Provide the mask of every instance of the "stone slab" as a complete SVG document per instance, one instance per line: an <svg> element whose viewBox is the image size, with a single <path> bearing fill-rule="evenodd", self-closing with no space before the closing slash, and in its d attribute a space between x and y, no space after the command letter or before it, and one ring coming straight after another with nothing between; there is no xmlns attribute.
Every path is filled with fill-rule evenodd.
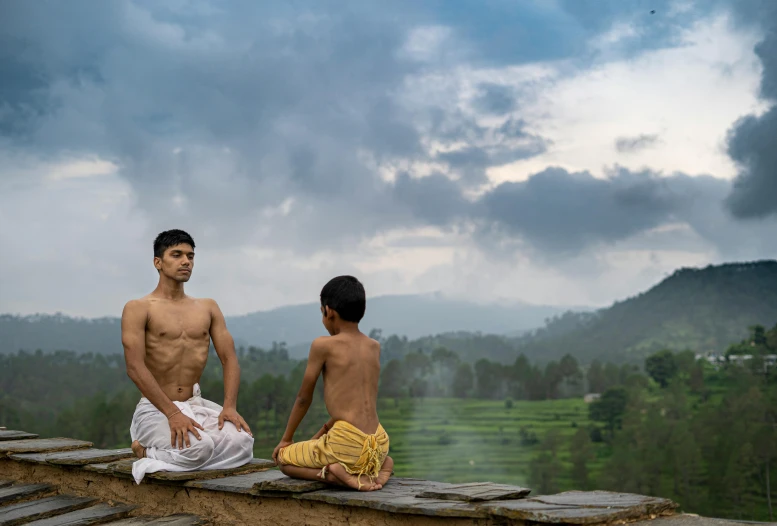
<svg viewBox="0 0 777 526"><path fill-rule="evenodd" d="M24 499L37 495L45 494L54 490L54 486L44 483L37 484L20 484L8 486L0 489L0 506L17 500Z"/></svg>
<svg viewBox="0 0 777 526"><path fill-rule="evenodd" d="M22 431L14 430L8 430L4 428L0 428L0 441L16 440L27 439L33 439L38 438L39 435Z"/></svg>
<svg viewBox="0 0 777 526"><path fill-rule="evenodd" d="M417 495L418 498L429 498L443 500L449 500L469 502L478 502L500 500L507 500L520 499L526 497L531 491L530 489L516 486L486 482L481 483L453 484L446 487L424 491Z"/></svg>
<svg viewBox="0 0 777 526"><path fill-rule="evenodd" d="M674 502L664 499L639 495L615 493L600 491L586 492L574 491L555 495L535 497L530 499L507 501L496 501L483 504L480 506L494 515L516 520L540 523L586 525L608 523L615 521L632 521L653 518L658 515L671 513L677 506Z"/></svg>
<svg viewBox="0 0 777 526"><path fill-rule="evenodd" d="M13 440L0 442L0 455L8 455L18 453L38 453L62 451L66 451L89 448L94 445L90 442L66 438L51 438L49 439Z"/></svg>
<svg viewBox="0 0 777 526"><path fill-rule="evenodd" d="M256 493L261 495L277 493L302 493L315 491L330 488L331 486L323 482L297 479L291 478L278 471L268 471L266 477L261 481L256 483L253 488Z"/></svg>
<svg viewBox="0 0 777 526"><path fill-rule="evenodd" d="M533 497L532 500L553 505L561 505L594 508L626 508L640 511L643 515L659 514L676 509L679 505L668 499L634 494L603 491L569 491L554 495Z"/></svg>
<svg viewBox="0 0 777 526"><path fill-rule="evenodd" d="M11 480L0 480L0 488L3 488L11 485L14 482Z"/></svg>
<svg viewBox="0 0 777 526"><path fill-rule="evenodd" d="M616 521L629 521L646 517L641 514L628 508L609 508L555 507L549 506L544 510L537 509L527 510L522 508L519 504L507 505L507 503L513 503L517 501L498 501L506 504L490 510L495 515L517 520L529 521L534 523L555 524L588 525L609 524Z"/></svg>
<svg viewBox="0 0 777 526"><path fill-rule="evenodd" d="M123 459L132 458L134 455L130 448L109 450L88 448L77 450L49 453L27 453L11 454L10 458L15 460L32 462L44 464L80 466L98 463L107 463Z"/></svg>
<svg viewBox="0 0 777 526"><path fill-rule="evenodd" d="M282 493L299 493L309 491L316 491L329 486L320 482L291 479L277 470L267 470L248 474L214 479L197 480L186 482L184 486L227 492L269 496L283 496Z"/></svg>
<svg viewBox="0 0 777 526"><path fill-rule="evenodd" d="M104 503L95 506L35 521L29 523L29 526L86 526L94 524L100 524L110 520L120 519L128 516L130 512L137 508L137 506L120 504L112 506Z"/></svg>
<svg viewBox="0 0 777 526"><path fill-rule="evenodd" d="M147 474L145 478L162 481L173 482L196 480L212 479L250 473L267 470L275 466L274 462L270 460L260 459L252 459L252 461L245 465L237 468L221 470L201 470L180 472L162 471ZM110 471L118 475L131 476L133 460L124 460L109 464Z"/></svg>
<svg viewBox="0 0 777 526"><path fill-rule="evenodd" d="M189 514L176 514L171 516L162 517L140 516L109 523L108 524L116 526L197 526L209 523L198 516Z"/></svg>
<svg viewBox="0 0 777 526"><path fill-rule="evenodd" d="M113 474L112 472L111 463L99 463L97 464L90 464L83 466L84 470L98 473L107 474Z"/></svg>
<svg viewBox="0 0 777 526"><path fill-rule="evenodd" d="M488 512L473 504L439 499L420 499L416 496L425 491L437 490L449 484L413 479L391 478L381 490L369 492L361 492L354 490L329 489L293 495L296 499L324 502L336 505L345 506L364 507L394 513L398 513L446 517L482 518L488 517Z"/></svg>
<svg viewBox="0 0 777 526"><path fill-rule="evenodd" d="M279 472L269 470L264 471L241 475L225 477L214 479L195 480L184 483L184 486L211 490L245 494L253 494L253 490L254 484L263 481L268 475Z"/></svg>
<svg viewBox="0 0 777 526"><path fill-rule="evenodd" d="M737 521L704 517L694 514L679 514L671 516L658 518L650 520L631 523L631 526L740 526L748 521ZM777 524L777 523L753 523L763 526Z"/></svg>
<svg viewBox="0 0 777 526"><path fill-rule="evenodd" d="M66 513L87 507L96 502L97 499L88 497L79 497L59 495L42 499L19 503L0 508L0 526L14 526L18 524L26 524L32 521L46 518Z"/></svg>

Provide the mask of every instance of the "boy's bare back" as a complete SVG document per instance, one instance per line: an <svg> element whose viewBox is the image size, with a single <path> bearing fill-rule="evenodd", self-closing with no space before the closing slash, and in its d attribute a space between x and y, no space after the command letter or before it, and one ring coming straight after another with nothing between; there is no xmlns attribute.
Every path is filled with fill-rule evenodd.
<svg viewBox="0 0 777 526"><path fill-rule="evenodd" d="M323 361L324 394L326 407L333 420L344 420L367 434L373 434L378 427L379 421L376 408L380 373L380 343L359 332L342 332L333 336L321 337L315 340L311 348L311 358L318 354Z"/></svg>

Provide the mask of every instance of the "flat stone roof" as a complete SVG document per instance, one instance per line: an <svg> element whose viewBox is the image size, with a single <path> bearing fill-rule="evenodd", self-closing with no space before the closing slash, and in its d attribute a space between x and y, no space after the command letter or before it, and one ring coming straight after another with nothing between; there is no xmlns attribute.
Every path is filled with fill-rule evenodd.
<svg viewBox="0 0 777 526"><path fill-rule="evenodd" d="M676 526L669 522L685 516L675 514L677 504L668 499L639 495L599 491L571 491L554 495L532 496L529 488L488 482L453 484L412 478L392 477L382 490L371 492L361 492L333 487L322 482L297 480L284 476L269 459L257 459L238 469L149 473L139 486L131 479L131 467L135 460L130 449L107 450L94 448L91 442L67 438L40 438L22 431L0 430L0 478L42 486L58 484L59 491L75 491L82 498L120 495L132 509L126 513L140 516L149 509L175 511L186 504L166 505L164 498L177 499L182 490L198 508L194 513L214 523L262 523L252 510L284 515L283 523L293 524L295 515L289 510L299 510L299 524L310 524L317 505L326 507L321 524L335 524L323 520L346 511L351 523L370 524L380 516L384 524L437 523L434 519L445 519L440 523L475 524L567 524L590 525L649 521L657 526ZM204 503L211 497L217 497L225 508L233 507L235 511L227 521ZM677 526L697 524L692 522L676 522ZM364 512L365 522L355 520ZM195 491L200 504L189 493ZM0 526L4 522L0 506ZM246 521L249 512L252 520Z"/></svg>

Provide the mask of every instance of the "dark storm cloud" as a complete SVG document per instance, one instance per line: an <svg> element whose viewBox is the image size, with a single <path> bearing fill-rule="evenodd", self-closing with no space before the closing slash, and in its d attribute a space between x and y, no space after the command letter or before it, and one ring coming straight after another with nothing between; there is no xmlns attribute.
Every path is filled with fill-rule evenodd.
<svg viewBox="0 0 777 526"><path fill-rule="evenodd" d="M427 16L408 4L351 3L346 10L336 3L310 2L283 4L180 2L165 4L124 1L112 2L5 2L0 20L0 70L14 79L3 83L0 102L0 129L16 148L30 148L49 156L64 151L97 154L116 162L157 229L183 221L192 229L214 231L214 241L225 244L259 238L308 250L337 238L354 239L404 224L408 219L404 203L394 201L405 194L386 184L372 165L404 160L430 161L414 119L396 98L406 78L418 72L421 65L400 53L409 29ZM518 125L502 143L453 153L444 161L463 179L478 183L489 166L541 153L543 140L522 135L520 144L507 143L523 133ZM441 111L432 134L452 143L484 138L488 130L469 117ZM262 213L293 198L289 216ZM327 226L319 220L324 212L331 220ZM333 223L344 230L334 234Z"/></svg>
<svg viewBox="0 0 777 526"><path fill-rule="evenodd" d="M499 166L540 155L546 151L550 141L526 131L526 123L519 119L510 118L501 125L492 131L496 139L495 144L487 146L476 146L472 145L452 151L438 153L435 160L445 163L453 174L458 176L463 184L470 185L477 185L487 182L486 170L493 166ZM468 128L465 123L460 130L461 135L472 133L474 142L484 138L488 130L474 125Z"/></svg>
<svg viewBox="0 0 777 526"><path fill-rule="evenodd" d="M588 37L631 15L623 2L607 2L600 22L572 2L565 13L545 4L498 2L462 4L372 3L301 2L281 3L182 1L166 3L123 1L109 2L4 2L0 4L0 133L15 147L54 157L58 152L95 153L118 164L155 230L178 224L193 231L210 231L211 243L230 246L247 241L304 252L361 238L392 228L430 224L442 227L473 225L523 239L544 251L581 250L593 244L618 240L670 221L684 206L662 179L651 175L621 172L606 180L550 168L522 183L505 183L474 202L464 196L484 180L486 169L543 153L549 142L528 132L522 120L512 117L492 129L442 101L428 101L426 108L408 110L398 98L408 78L429 67L400 53L409 30L421 23L449 24L473 61L513 64L573 56ZM517 93L486 83L474 106L484 113L501 114L517 110ZM401 173L389 184L379 170L409 162L442 162L449 172L418 179ZM423 141L428 138L467 147L430 156ZM670 22L654 22L664 44L671 39ZM417 120L429 119L423 139Z"/></svg>
<svg viewBox="0 0 777 526"><path fill-rule="evenodd" d="M397 202L403 203L414 217L428 224L442 227L446 227L459 220L469 217L471 204L463 195L459 185L443 174L434 174L421 178L413 178L402 172L397 177L393 189L393 195Z"/></svg>
<svg viewBox="0 0 777 526"><path fill-rule="evenodd" d="M652 146L659 142L659 138L657 134L643 134L633 137L618 137L615 142L615 147L618 152L625 153L632 153Z"/></svg>
<svg viewBox="0 0 777 526"><path fill-rule="evenodd" d="M728 139L728 154L737 164L739 171L732 191L726 202L728 207L734 216L742 219L759 218L777 214L777 150L774 143L777 138L777 106L773 106L761 116L747 116L739 120L730 131ZM757 24L764 32L764 39L756 45L755 52L763 66L760 88L760 95L764 100L777 105L777 3L758 0L734 4L735 13L746 23Z"/></svg>
<svg viewBox="0 0 777 526"><path fill-rule="evenodd" d="M577 252L589 245L619 240L664 223L678 204L662 180L649 174L633 174L624 170L609 179L598 179L586 172L570 173L560 168L549 168L520 183L503 183L485 195L480 202L480 212L488 227L501 229L508 235L516 235L529 241L532 245L548 251Z"/></svg>
<svg viewBox="0 0 777 526"><path fill-rule="evenodd" d="M484 113L495 114L506 114L512 111L516 106L516 95L510 87L491 83L485 83L480 86L481 92L474 102L475 107Z"/></svg>

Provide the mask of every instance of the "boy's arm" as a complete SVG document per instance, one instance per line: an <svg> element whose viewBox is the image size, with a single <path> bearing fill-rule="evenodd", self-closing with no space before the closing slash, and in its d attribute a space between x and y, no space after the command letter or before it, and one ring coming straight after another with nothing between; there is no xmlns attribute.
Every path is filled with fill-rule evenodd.
<svg viewBox="0 0 777 526"><path fill-rule="evenodd" d="M273 459L277 464L278 460L277 457L280 450L293 442L293 438L295 431L307 412L311 404L317 380L324 366L326 355L326 345L323 338L317 338L311 345L308 360L301 387L298 393L290 414L286 429L280 442L273 452Z"/></svg>
<svg viewBox="0 0 777 526"><path fill-rule="evenodd" d="M232 422L240 433L244 428L252 436L249 426L236 410L236 406L240 379L240 369L234 347L234 341L227 328L224 316L215 300L207 300L210 304L211 318L210 334L216 353L222 363L224 383L224 402L223 409L218 418L218 428L222 429L225 421Z"/></svg>

